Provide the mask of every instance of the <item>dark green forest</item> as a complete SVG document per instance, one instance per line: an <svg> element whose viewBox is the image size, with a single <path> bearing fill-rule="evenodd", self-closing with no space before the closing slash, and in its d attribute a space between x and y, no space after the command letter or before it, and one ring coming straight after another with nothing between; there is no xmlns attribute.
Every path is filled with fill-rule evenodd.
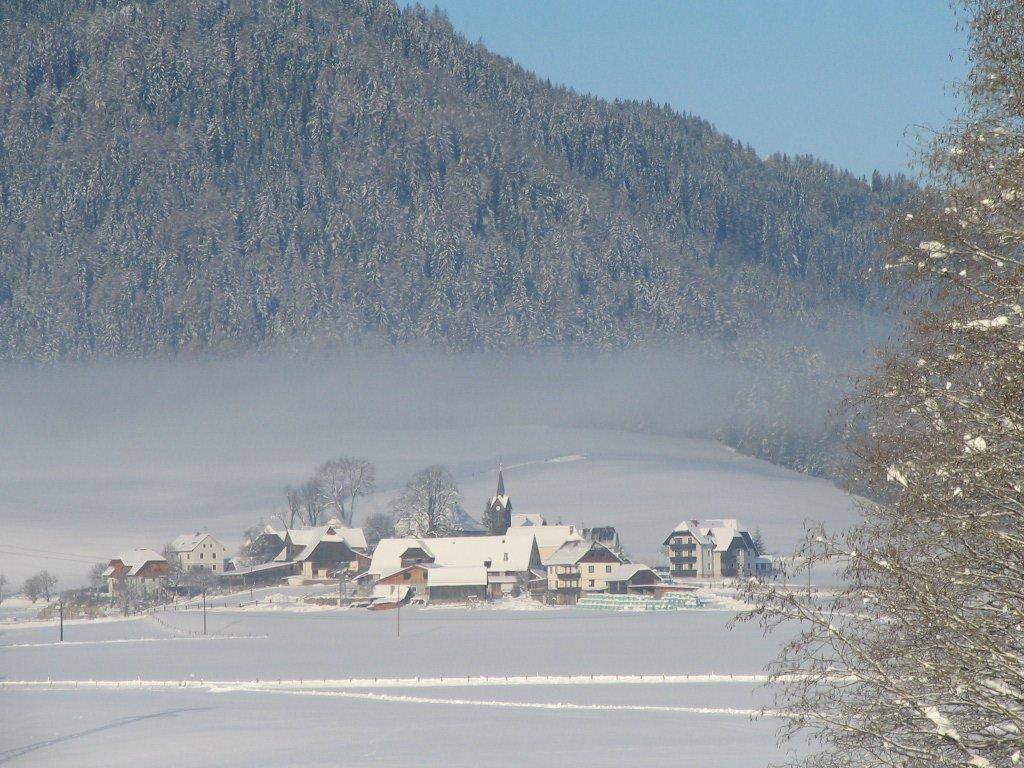
<svg viewBox="0 0 1024 768"><path fill-rule="evenodd" d="M252 350L302 340L329 345L369 337L385 343L427 342L473 350L532 346L609 349L667 339L712 340L778 368L766 379L821 366L790 347L783 362L756 345L780 325L826 336L859 328L884 306L885 293L868 269L877 250L879 216L914 192L906 178L878 176L866 181L809 157L762 157L700 119L650 102L604 101L553 85L458 35L442 13L398 7L392 0L185 0L175 1L21 0L0 7L0 359L50 361L104 356L141 357Z"/></svg>

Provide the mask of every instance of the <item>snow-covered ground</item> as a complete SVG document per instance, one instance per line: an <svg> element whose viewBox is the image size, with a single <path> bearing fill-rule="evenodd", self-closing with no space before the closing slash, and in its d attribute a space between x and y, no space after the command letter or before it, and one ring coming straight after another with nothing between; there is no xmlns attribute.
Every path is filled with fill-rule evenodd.
<svg viewBox="0 0 1024 768"><path fill-rule="evenodd" d="M331 589L269 589L210 600L207 639L195 604L143 619L68 622L60 645L55 622L32 620L39 608L17 602L0 604L0 764L22 766L445 766L547 764L761 767L781 758L774 742L777 718L751 720L750 712L772 703L756 682L778 651L780 637L765 639L753 625L725 628L740 606L720 592L714 610L640 614L502 606L503 611L432 608L382 612L310 606L301 597ZM130 547L162 548L176 534L205 528L234 550L244 528L283 509L283 486L303 481L321 461L341 455L364 456L377 465L379 492L358 502L357 519L384 508L412 472L432 464L446 464L460 483L467 511L477 517L494 488L499 460L515 510L583 526L614 525L634 559L662 563L661 542L681 518L736 517L762 532L771 549L785 553L810 519L843 526L856 517L851 498L831 485L738 454L715 443L634 432L565 426L550 402L535 420L563 426L531 426L531 406L447 389L449 378L423 384L423 370L407 371L414 385L363 410L347 403L332 408L347 379L313 382L301 373L271 387L272 377L226 376L199 365L186 375L168 367L94 377L71 372L6 380L0 427L0 569L13 585L43 567L58 575L61 588L82 584L91 565ZM629 383L619 380L590 398L598 415ZM107 688L85 687L92 680L109 681Z"/></svg>
<svg viewBox="0 0 1024 768"><path fill-rule="evenodd" d="M209 638L191 638L203 621L199 610L163 612L156 618L66 627L66 645L55 644L56 628L5 628L0 640L0 721L0 762L21 766L134 766L141 762L203 766L470 766L485 761L494 766L565 760L597 766L674 766L690 761L723 767L765 765L781 756L773 741L777 717L751 718L772 701L758 682L774 648L753 625L726 630L731 614L716 611L643 614L585 612L577 609L484 611L403 609L400 613L346 609L301 613L219 608L208 612ZM96 680L107 681L104 688L87 687Z"/></svg>

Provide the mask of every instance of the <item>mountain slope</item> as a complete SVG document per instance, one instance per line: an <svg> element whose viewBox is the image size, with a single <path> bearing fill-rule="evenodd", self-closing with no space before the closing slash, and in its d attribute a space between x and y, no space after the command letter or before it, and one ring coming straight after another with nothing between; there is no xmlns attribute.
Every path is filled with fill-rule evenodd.
<svg viewBox="0 0 1024 768"><path fill-rule="evenodd" d="M764 160L699 119L648 103L602 101L551 85L456 35L444 17L417 9L401 12L391 0L202 0L164 3L45 0L6 4L0 19L0 358L54 359L109 354L124 356L251 348L285 340L373 335L392 341L431 339L464 348L560 343L612 346L678 335L732 339L784 322L832 323L876 306L880 290L864 276L877 237L875 216L911 192L905 180L875 178L871 185L809 158Z"/></svg>

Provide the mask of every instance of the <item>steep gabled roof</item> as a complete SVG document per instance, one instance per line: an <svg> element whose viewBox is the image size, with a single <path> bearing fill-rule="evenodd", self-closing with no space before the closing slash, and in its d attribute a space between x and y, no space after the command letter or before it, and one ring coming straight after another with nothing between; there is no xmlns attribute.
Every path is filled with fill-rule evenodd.
<svg viewBox="0 0 1024 768"><path fill-rule="evenodd" d="M536 543L532 536L468 536L464 537L424 538L407 537L380 540L374 552L370 568L372 573L383 573L397 570L400 566L402 556L409 548L419 548L434 559L435 565L447 567L487 566L490 571L525 571L529 569Z"/></svg>
<svg viewBox="0 0 1024 768"><path fill-rule="evenodd" d="M702 532L702 523L697 520L683 520L677 525L662 544L667 546L674 535L687 534L693 537L699 544L706 545L711 545L714 543L711 538Z"/></svg>
<svg viewBox="0 0 1024 768"><path fill-rule="evenodd" d="M525 538L533 537L539 548L558 547L570 541L579 541L583 540L578 529L573 525L555 525L531 526L514 526L509 528L505 535L514 538L518 537Z"/></svg>
<svg viewBox="0 0 1024 768"><path fill-rule="evenodd" d="M622 562L610 549L601 543L588 540L573 540L565 543L545 561L545 566L566 565L575 565L593 550L602 550L617 561Z"/></svg>
<svg viewBox="0 0 1024 768"><path fill-rule="evenodd" d="M513 513L511 516L511 526L516 527L541 527L547 525L545 518L539 514L533 513Z"/></svg>
<svg viewBox="0 0 1024 768"><path fill-rule="evenodd" d="M136 549L119 553L116 557L111 560L111 565L119 560L128 571L127 576L136 576L148 562L167 563L166 559L160 554L150 549ZM105 573L109 575L108 571L112 572L112 567L108 567Z"/></svg>
<svg viewBox="0 0 1024 768"><path fill-rule="evenodd" d="M183 534L176 537L171 543L171 547L175 552L180 553L193 552L206 538L211 538L215 543L219 543L209 533L203 532L197 532L193 534Z"/></svg>

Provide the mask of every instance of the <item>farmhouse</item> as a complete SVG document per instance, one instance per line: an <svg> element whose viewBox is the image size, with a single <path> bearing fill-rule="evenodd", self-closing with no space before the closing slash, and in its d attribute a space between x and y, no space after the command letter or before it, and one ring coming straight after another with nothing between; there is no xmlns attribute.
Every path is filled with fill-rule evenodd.
<svg viewBox="0 0 1024 768"><path fill-rule="evenodd" d="M506 536L447 537L443 538L405 538L383 539L378 543L368 569L369 576L378 579L412 565L429 565L431 574L450 568L482 568L487 577L486 584L487 596L518 595L528 589L531 582L542 572L540 557L534 537ZM433 576L436 584L446 586L479 587L479 584L447 583L455 578L454 574ZM469 571L459 573L461 578L468 578Z"/></svg>
<svg viewBox="0 0 1024 768"><path fill-rule="evenodd" d="M607 577L612 574L615 565L621 564L621 559L607 547L599 543L581 539L567 542L545 561L548 580L548 590L557 602L563 604L574 604L582 592L598 592L608 589Z"/></svg>
<svg viewBox="0 0 1024 768"><path fill-rule="evenodd" d="M136 549L120 553L110 561L103 574L107 581L108 594L112 596L127 591L134 591L141 594L152 595L159 593L165 584L169 568L167 560L160 554L150 549Z"/></svg>
<svg viewBox="0 0 1024 768"><path fill-rule="evenodd" d="M371 561L366 552L366 540L362 529L343 527L335 520L323 526L301 529L287 529L282 532L272 531L281 541L281 550L274 559L275 563L296 563L296 570L305 580L323 580L337 577L341 569L352 575L365 571Z"/></svg>
<svg viewBox="0 0 1024 768"><path fill-rule="evenodd" d="M197 532L193 534L184 534L177 537L172 541L170 547L177 557L181 570L186 572L200 569L209 570L213 572L224 572L228 550L208 533Z"/></svg>

